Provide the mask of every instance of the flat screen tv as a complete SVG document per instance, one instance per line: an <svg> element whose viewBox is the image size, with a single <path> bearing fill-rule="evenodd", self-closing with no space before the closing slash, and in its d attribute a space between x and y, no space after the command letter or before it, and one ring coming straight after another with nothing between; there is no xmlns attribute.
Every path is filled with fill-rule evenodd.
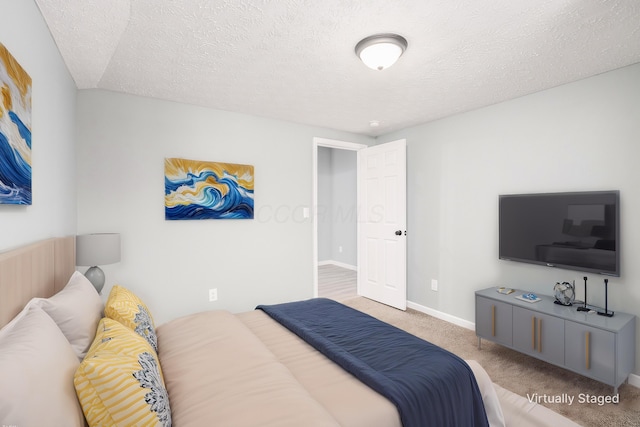
<svg viewBox="0 0 640 427"><path fill-rule="evenodd" d="M588 192L499 195L499 259L508 260L613 276L620 276L620 246L619 191L596 191Z"/></svg>

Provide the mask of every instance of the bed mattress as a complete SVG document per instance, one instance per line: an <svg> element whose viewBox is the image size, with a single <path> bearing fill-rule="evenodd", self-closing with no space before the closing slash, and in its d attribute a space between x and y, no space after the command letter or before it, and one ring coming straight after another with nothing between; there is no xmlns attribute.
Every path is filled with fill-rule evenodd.
<svg viewBox="0 0 640 427"><path fill-rule="evenodd" d="M364 385L260 311L255 311L234 315L225 311L212 311L188 316L158 327L159 356L171 406L174 426L228 425L241 426L315 426L392 427L401 426L396 408L384 398Z"/></svg>
<svg viewBox="0 0 640 427"><path fill-rule="evenodd" d="M174 426L231 425L238 427L273 426L284 427L317 426L372 427L401 427L400 415L392 403L331 361L304 341L261 311L256 310L238 314L221 311L202 312L174 320L157 328L158 353L169 398ZM578 425L556 413L494 384L480 365L473 361L467 361L474 372L491 425L516 425L520 427L577 427Z"/></svg>

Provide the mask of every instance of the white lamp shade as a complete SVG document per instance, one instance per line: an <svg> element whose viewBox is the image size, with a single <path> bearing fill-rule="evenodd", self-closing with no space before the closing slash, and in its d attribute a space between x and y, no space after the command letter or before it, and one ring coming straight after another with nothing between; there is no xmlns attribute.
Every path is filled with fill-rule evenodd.
<svg viewBox="0 0 640 427"><path fill-rule="evenodd" d="M114 233L96 233L76 236L76 265L81 266L96 266L116 263L120 261L121 253L121 247L120 234Z"/></svg>
<svg viewBox="0 0 640 427"><path fill-rule="evenodd" d="M366 66L375 70L382 70L387 68L394 64L403 53L407 46L407 41L401 36L394 34L380 34L365 38L356 45L356 53Z"/></svg>
<svg viewBox="0 0 640 427"><path fill-rule="evenodd" d="M394 64L398 59L402 53L402 49L397 45L389 43L378 43L365 48L360 54L361 60L370 68L377 70L382 70Z"/></svg>

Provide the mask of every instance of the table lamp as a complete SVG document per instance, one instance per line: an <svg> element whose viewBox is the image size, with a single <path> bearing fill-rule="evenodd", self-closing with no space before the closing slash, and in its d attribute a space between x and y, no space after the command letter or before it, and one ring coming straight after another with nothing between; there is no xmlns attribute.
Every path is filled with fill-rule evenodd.
<svg viewBox="0 0 640 427"><path fill-rule="evenodd" d="M120 234L116 233L93 233L95 234L76 235L76 265L81 266L91 266L84 274L93 285L100 294L105 282L105 274L97 265L106 265L120 262L121 250Z"/></svg>

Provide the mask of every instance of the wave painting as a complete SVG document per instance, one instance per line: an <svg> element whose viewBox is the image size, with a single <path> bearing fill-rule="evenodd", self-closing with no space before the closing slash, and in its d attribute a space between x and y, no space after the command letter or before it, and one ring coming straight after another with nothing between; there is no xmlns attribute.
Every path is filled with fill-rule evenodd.
<svg viewBox="0 0 640 427"><path fill-rule="evenodd" d="M32 205L31 142L31 94L32 82L31 78L4 46L0 43L0 204Z"/></svg>
<svg viewBox="0 0 640 427"><path fill-rule="evenodd" d="M198 161L175 158L165 158L165 220L174 220L219 219L254 219L254 168L250 165Z"/></svg>

